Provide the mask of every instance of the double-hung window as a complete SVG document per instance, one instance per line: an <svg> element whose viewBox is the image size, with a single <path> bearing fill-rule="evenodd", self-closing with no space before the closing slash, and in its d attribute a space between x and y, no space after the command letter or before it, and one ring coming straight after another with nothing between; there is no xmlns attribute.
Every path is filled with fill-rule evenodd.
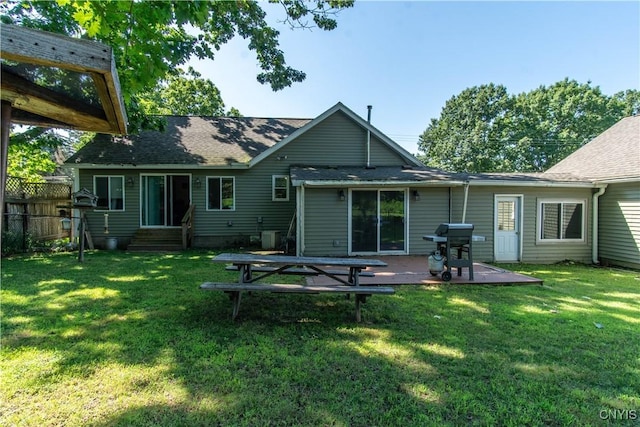
<svg viewBox="0 0 640 427"><path fill-rule="evenodd" d="M539 210L538 215L538 242L558 242L569 241L576 242L585 240L585 200L543 200L538 201L538 206Z"/></svg>
<svg viewBox="0 0 640 427"><path fill-rule="evenodd" d="M94 176L94 193L98 198L96 208L99 210L124 211L124 176Z"/></svg>
<svg viewBox="0 0 640 427"><path fill-rule="evenodd" d="M235 177L207 177L207 210L235 210Z"/></svg>
<svg viewBox="0 0 640 427"><path fill-rule="evenodd" d="M289 201L289 177L286 175L272 175L272 201Z"/></svg>

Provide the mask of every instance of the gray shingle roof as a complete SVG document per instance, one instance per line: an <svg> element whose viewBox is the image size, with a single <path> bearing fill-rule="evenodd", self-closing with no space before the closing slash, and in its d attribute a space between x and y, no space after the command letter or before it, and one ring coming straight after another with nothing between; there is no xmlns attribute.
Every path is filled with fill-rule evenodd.
<svg viewBox="0 0 640 427"><path fill-rule="evenodd" d="M485 181L489 183L493 181L510 182L545 183L567 183L584 182L584 180L575 175L568 173L546 173L533 172L529 173L476 173L466 175L464 179L471 181Z"/></svg>
<svg viewBox="0 0 640 427"><path fill-rule="evenodd" d="M168 116L165 132L147 131L127 137L112 137L105 135L99 135L70 158L66 163L79 164L111 165L115 164L156 165L224 166L236 163L246 163L268 149L311 121L311 119L287 119L236 117L224 117Z"/></svg>
<svg viewBox="0 0 640 427"><path fill-rule="evenodd" d="M431 182L446 183L457 179L457 175L431 168L426 167L408 166L380 166L373 168L368 168L360 166L292 166L290 169L291 178L294 185L301 182L309 182L313 181L329 183L334 182L349 182L353 184L357 183L378 182L385 182L392 184L400 182L409 183L413 182L418 183L426 183Z"/></svg>
<svg viewBox="0 0 640 427"><path fill-rule="evenodd" d="M640 178L640 116L632 116L621 120L588 143L549 169L547 173L555 174L560 173L572 174L587 180L601 180L635 178Z"/></svg>

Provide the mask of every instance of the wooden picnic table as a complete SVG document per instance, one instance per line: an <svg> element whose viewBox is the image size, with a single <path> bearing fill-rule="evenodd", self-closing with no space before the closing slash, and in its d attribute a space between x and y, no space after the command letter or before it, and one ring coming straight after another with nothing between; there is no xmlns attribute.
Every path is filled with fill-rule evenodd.
<svg viewBox="0 0 640 427"><path fill-rule="evenodd" d="M266 255L246 253L222 253L213 258L212 262L232 264L239 269L239 283L252 283L271 275L278 274L296 274L295 269L306 268L312 270L318 274L327 276L345 285L359 286L359 277L361 272L369 267L387 267L386 263L380 260L374 259L350 258L290 256L282 255ZM253 271L256 266L266 266L275 267L269 270L259 269L264 274L254 277ZM345 268L347 279L340 277L340 273L330 270L331 267L340 267Z"/></svg>
<svg viewBox="0 0 640 427"><path fill-rule="evenodd" d="M216 290L223 291L229 294L233 303L232 319L237 316L240 304L241 292L267 291L279 293L329 293L355 294L356 310L356 320L361 321L361 312L360 305L365 302L367 297L373 294L392 294L396 291L392 287L370 286L360 286L359 279L364 270L370 267L384 267L388 265L384 262L376 259L323 257L304 257L281 255L266 255L246 253L222 253L213 258L211 262L218 263L232 264L239 271L238 281L234 283L204 283L199 287L204 290ZM331 278L336 281L336 285L309 285L260 283L255 282L266 277L278 274L285 274L306 275L310 273L317 275L323 275Z"/></svg>

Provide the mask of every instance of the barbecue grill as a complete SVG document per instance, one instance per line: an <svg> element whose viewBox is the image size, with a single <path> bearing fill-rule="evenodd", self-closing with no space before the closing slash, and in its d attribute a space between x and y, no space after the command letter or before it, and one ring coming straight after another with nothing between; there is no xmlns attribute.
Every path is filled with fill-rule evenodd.
<svg viewBox="0 0 640 427"><path fill-rule="evenodd" d="M450 281L452 278L452 268L457 268L457 275L461 277L461 271L463 267L469 268L469 279L473 281L473 270L472 247L473 236L472 235L474 228L473 224L459 223L442 223L437 228L434 235L427 235L423 237L426 240L435 242L437 246L437 250L444 258L444 266L446 267L441 276L444 281ZM466 252L466 258L462 257ZM439 272L431 272L435 275Z"/></svg>

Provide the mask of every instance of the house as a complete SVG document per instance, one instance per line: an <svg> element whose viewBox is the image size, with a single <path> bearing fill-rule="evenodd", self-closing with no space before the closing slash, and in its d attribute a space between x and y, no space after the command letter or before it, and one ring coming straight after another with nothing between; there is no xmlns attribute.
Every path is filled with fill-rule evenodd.
<svg viewBox="0 0 640 427"><path fill-rule="evenodd" d="M548 173L572 174L582 180L595 183L601 190L596 194L597 220L597 251L594 255L594 262L600 261L604 264L611 264L640 269L640 116L636 115L622 119L610 128L548 170Z"/></svg>
<svg viewBox="0 0 640 427"><path fill-rule="evenodd" d="M271 247L283 239L296 254L323 256L429 254L435 245L422 239L442 222L469 222L475 224L475 234L486 236L486 241L474 245L475 261L554 262L567 259L590 263L593 252L593 202L602 185L564 173L524 174L453 174L427 167L360 116L339 102L314 119L167 117L167 130L123 138L98 136L65 163L76 170L76 188L89 188L99 196L98 209L87 214L94 241L100 244L108 221L109 236L118 236L120 247L125 247L144 230L179 230L186 213L192 214L193 247L219 247L245 244L259 240Z"/></svg>

